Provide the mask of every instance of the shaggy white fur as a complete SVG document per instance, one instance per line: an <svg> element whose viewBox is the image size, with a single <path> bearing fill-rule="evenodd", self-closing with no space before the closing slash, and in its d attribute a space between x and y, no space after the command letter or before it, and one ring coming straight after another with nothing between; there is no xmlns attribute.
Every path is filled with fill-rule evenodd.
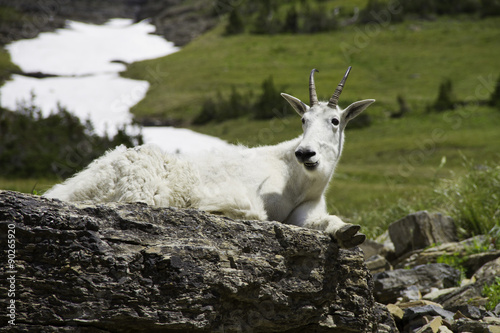
<svg viewBox="0 0 500 333"><path fill-rule="evenodd" d="M45 193L45 197L71 201L118 202L141 202L160 207L195 208L239 219L272 220L325 231L335 237L342 247L352 247L364 241L365 236L358 232L361 227L345 223L338 217L327 213L324 195L341 155L344 141L344 129L348 121L354 118L375 100L357 101L342 111L335 103L347 76L349 69L329 103L316 101L313 77L314 70L311 74L311 107L290 95L282 94L302 117L304 134L298 138L275 145L253 148L234 146L221 150L195 155L173 155L165 153L155 146L149 145L127 149L121 146L91 163L86 169Z"/></svg>

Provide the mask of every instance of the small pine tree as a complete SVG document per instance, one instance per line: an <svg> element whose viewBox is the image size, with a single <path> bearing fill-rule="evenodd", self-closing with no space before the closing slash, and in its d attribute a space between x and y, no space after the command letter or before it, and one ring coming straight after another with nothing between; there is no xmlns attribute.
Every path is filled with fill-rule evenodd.
<svg viewBox="0 0 500 333"><path fill-rule="evenodd" d="M295 33L299 32L298 19L298 14L296 9L293 5L288 12L285 21L283 29L284 32Z"/></svg>
<svg viewBox="0 0 500 333"><path fill-rule="evenodd" d="M494 106L492 107L500 108L500 75L499 77L496 84L495 89L492 94L489 101L489 105Z"/></svg>
<svg viewBox="0 0 500 333"><path fill-rule="evenodd" d="M481 0L481 16L485 17L490 16L496 16L500 15L500 2L497 0Z"/></svg>
<svg viewBox="0 0 500 333"><path fill-rule="evenodd" d="M399 106L399 110L391 114L391 118L400 118L404 116L407 113L411 111L411 109L406 101L406 100L402 95L398 95L397 98L397 102Z"/></svg>
<svg viewBox="0 0 500 333"><path fill-rule="evenodd" d="M273 111L273 109L282 109L283 104L283 100L278 90L274 84L273 77L271 76L262 82L262 93L259 98L254 107L254 117L257 119L270 119L276 116L276 112Z"/></svg>
<svg viewBox="0 0 500 333"><path fill-rule="evenodd" d="M455 100L454 96L452 83L450 79L446 79L445 81L440 84L438 96L431 108L432 110L440 112L441 111L450 110L455 108Z"/></svg>
<svg viewBox="0 0 500 333"><path fill-rule="evenodd" d="M239 34L244 32L244 23L238 10L236 8L231 11L231 12L229 16L229 20L225 30L226 35L232 35Z"/></svg>
<svg viewBox="0 0 500 333"><path fill-rule="evenodd" d="M197 117L193 119L193 124L196 125L202 125L214 120L217 118L218 110L217 104L216 104L212 98L208 98L204 100L201 111L200 112Z"/></svg>

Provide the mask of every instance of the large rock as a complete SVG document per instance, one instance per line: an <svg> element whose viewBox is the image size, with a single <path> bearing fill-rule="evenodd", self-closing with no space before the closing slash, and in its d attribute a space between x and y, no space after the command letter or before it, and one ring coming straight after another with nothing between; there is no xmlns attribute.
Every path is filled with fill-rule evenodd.
<svg viewBox="0 0 500 333"><path fill-rule="evenodd" d="M488 300L488 299L484 297L482 293L483 289L486 284L490 285L495 283L496 276L487 275L473 283L467 284L458 288L457 288L450 292L445 294L438 297L435 301L443 305L444 308L453 308L461 306L465 304L470 304L476 306L484 306Z"/></svg>
<svg viewBox="0 0 500 333"><path fill-rule="evenodd" d="M156 27L156 33L179 46L183 46L215 26L224 14L231 9L231 3L200 0L100 0L49 0L45 1L23 0L0 0L0 7L11 7L16 13L14 19L0 22L0 46L15 40L36 37L40 32L51 31L64 27L66 19L101 24L112 18L130 18L136 20L150 19Z"/></svg>
<svg viewBox="0 0 500 333"><path fill-rule="evenodd" d="M456 286L460 278L460 272L448 265L444 264L431 264L427 265L423 265L410 269L398 269L374 274L374 294L377 301L386 304L395 302L412 288L417 290L422 294L426 294L435 288L442 289Z"/></svg>
<svg viewBox="0 0 500 333"><path fill-rule="evenodd" d="M178 46L184 46L192 40L206 32L215 26L226 12L232 8L230 3L222 2L217 2L202 0L193 0L189 1L181 0L144 0L137 14L137 19L142 20L142 19L151 18L152 22L156 27L156 33L162 35L168 40L173 42Z"/></svg>
<svg viewBox="0 0 500 333"><path fill-rule="evenodd" d="M52 31L59 28L63 28L67 19L101 24L112 18L135 18L141 4L142 0L101 0L97 1L91 0L44 0L40 1L26 0L0 0L0 7L4 8L9 7L9 11L4 10L11 15L11 19L0 22L0 46L15 40L37 37L40 32Z"/></svg>
<svg viewBox="0 0 500 333"><path fill-rule="evenodd" d="M395 253L397 257L401 256L414 250L426 248L430 245L457 241L456 229L453 221L451 217L445 216L439 213L429 213L426 211L421 211L409 215L400 220L393 223L389 226L389 233L391 240L395 247Z"/></svg>
<svg viewBox="0 0 500 333"><path fill-rule="evenodd" d="M15 234L15 256L12 268L3 263L0 268L1 276L12 275L14 291L6 301L14 301L15 309L10 311L10 319L4 312L7 306L2 306L0 331L9 331L13 328L6 321L14 318L18 331L67 331L160 332L178 331L201 332L276 332L280 331L355 332L391 331L391 320L385 307L375 303L372 293L372 278L365 265L361 251L340 249L325 233L272 222L250 221L235 221L195 210L159 209L139 204L76 205L0 190L0 234ZM0 238L0 248L4 251L9 244L5 236ZM1 284L1 295L8 295L7 285Z"/></svg>

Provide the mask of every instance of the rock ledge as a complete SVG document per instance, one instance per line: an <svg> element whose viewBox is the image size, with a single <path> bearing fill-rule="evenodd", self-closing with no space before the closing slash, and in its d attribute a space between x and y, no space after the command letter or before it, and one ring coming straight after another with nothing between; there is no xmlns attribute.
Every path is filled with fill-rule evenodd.
<svg viewBox="0 0 500 333"><path fill-rule="evenodd" d="M47 332L65 331L120 332L188 331L193 332L281 332L285 331L332 332L382 332L391 330L391 318L385 307L375 302L372 293L372 278L364 263L363 254L359 249L343 251L325 233L271 222L251 221L236 221L194 210L160 209L138 204L74 205L30 195L0 190L0 233L6 236L9 226L15 225L15 301L16 307L15 320L17 331L40 330ZM0 332L14 328L7 323L6 307L2 306ZM2 236L0 243L2 249L7 249L7 238ZM6 287L2 284L0 294L7 295ZM3 276L8 268L2 264L0 270Z"/></svg>

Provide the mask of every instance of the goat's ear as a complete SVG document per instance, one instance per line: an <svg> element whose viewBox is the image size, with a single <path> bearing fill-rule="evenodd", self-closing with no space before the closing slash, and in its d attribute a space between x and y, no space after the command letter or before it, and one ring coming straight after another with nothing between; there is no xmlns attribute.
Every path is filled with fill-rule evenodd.
<svg viewBox="0 0 500 333"><path fill-rule="evenodd" d="M365 100L359 101L353 103L346 108L343 112L343 116L345 120L346 123L356 117L370 105L376 101L373 99L369 99Z"/></svg>
<svg viewBox="0 0 500 333"><path fill-rule="evenodd" d="M288 102L294 109L298 114L302 116L309 108L307 105L297 98L292 96L285 93L281 93L281 96L287 100Z"/></svg>

